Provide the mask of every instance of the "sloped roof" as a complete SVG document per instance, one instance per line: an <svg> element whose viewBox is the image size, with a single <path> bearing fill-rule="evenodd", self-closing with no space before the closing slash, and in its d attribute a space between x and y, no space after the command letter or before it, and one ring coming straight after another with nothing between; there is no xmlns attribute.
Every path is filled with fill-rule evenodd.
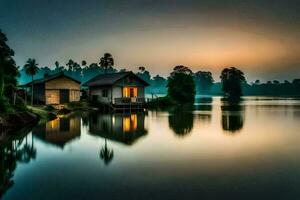
<svg viewBox="0 0 300 200"><path fill-rule="evenodd" d="M130 75L135 77L135 78L146 86L147 86L150 84L148 83L133 73L134 72L129 71L127 72L122 72L114 73L102 74L95 77L91 79L82 85L85 86L99 86L112 85L118 81Z"/></svg>
<svg viewBox="0 0 300 200"><path fill-rule="evenodd" d="M39 79L37 79L33 81L31 81L23 85L24 86L29 86L33 83L34 84L39 84L44 83L51 80L58 78L63 76L72 80L80 84L81 82L68 75L67 76L64 72L61 72L54 74L46 76L46 77Z"/></svg>

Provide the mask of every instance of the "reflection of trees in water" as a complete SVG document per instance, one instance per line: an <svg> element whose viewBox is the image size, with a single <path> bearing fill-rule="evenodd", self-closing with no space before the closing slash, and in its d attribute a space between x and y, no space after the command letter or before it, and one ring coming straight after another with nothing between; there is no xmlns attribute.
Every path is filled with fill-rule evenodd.
<svg viewBox="0 0 300 200"><path fill-rule="evenodd" d="M31 144L28 144L27 138L27 134L25 137L25 143L22 148L16 150L16 156L18 160L19 161L25 163L29 163L31 159L35 159L36 157L36 150L34 146L33 136L31 136Z"/></svg>
<svg viewBox="0 0 300 200"><path fill-rule="evenodd" d="M29 144L27 139L28 135L25 136L25 141L24 143L24 138L21 139L11 140L5 144L1 145L0 148L0 199L8 189L14 185L14 181L12 179L18 162L25 163L29 163L31 160L36 158L36 149L34 146L34 142L32 134L31 137L31 144Z"/></svg>
<svg viewBox="0 0 300 200"><path fill-rule="evenodd" d="M83 112L81 113L82 125L84 126L88 126L89 124L89 113L87 112Z"/></svg>
<svg viewBox="0 0 300 200"><path fill-rule="evenodd" d="M193 127L193 121L194 117L192 111L193 106L191 105L185 105L181 106L174 107L170 114L168 120L169 118L169 127L173 130L176 135L180 136L184 136L191 132L191 131Z"/></svg>
<svg viewBox="0 0 300 200"><path fill-rule="evenodd" d="M106 114L95 112L89 112L89 119L88 123L89 129L89 134L95 137L100 137L105 139L105 144L100 150L99 156L101 160L103 160L104 164L106 165L110 164L114 156L114 152L113 149L107 146L107 140L116 141L114 142L119 142L126 145L132 145L140 138L147 134L147 130L145 126L145 113L141 112L137 113L122 113Z"/></svg>
<svg viewBox="0 0 300 200"><path fill-rule="evenodd" d="M221 107L222 113L222 126L223 130L228 131L234 133L242 129L244 124L245 116L245 110L244 105L241 104L241 101L233 101L235 102L227 101L223 100L222 103Z"/></svg>
<svg viewBox="0 0 300 200"><path fill-rule="evenodd" d="M114 156L114 154L113 149L109 149L107 146L107 141L105 138L105 143L104 147L101 148L100 153L100 159L103 160L105 165L108 165L112 160Z"/></svg>
<svg viewBox="0 0 300 200"><path fill-rule="evenodd" d="M212 97L201 97L196 99L194 107L194 111L196 111L196 113L194 113L195 117L201 121L205 122L209 122L211 121L212 113L211 114L212 108L212 101L213 101Z"/></svg>

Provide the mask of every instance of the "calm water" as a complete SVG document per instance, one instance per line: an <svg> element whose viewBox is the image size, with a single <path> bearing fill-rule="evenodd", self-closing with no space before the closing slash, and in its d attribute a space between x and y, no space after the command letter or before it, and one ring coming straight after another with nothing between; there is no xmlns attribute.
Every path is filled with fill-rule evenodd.
<svg viewBox="0 0 300 200"><path fill-rule="evenodd" d="M202 199L300 199L300 100L261 98L247 98L238 104L230 105L221 101L220 98L212 98L199 99L195 106L187 106L175 108L164 112L151 112L127 115L121 114L77 113L54 120L45 125L36 127L25 136L17 138L5 145L1 145L1 186L0 190L3 199Z"/></svg>

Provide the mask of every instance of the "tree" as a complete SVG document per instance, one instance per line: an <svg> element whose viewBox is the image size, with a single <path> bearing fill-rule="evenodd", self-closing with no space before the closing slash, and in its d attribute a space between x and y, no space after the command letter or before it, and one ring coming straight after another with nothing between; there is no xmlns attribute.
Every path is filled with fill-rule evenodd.
<svg viewBox="0 0 300 200"><path fill-rule="evenodd" d="M81 68L79 64L76 62L74 62L73 67L73 71L77 72L81 72Z"/></svg>
<svg viewBox="0 0 300 200"><path fill-rule="evenodd" d="M84 67L86 67L87 63L85 60L82 60L81 65Z"/></svg>
<svg viewBox="0 0 300 200"><path fill-rule="evenodd" d="M182 103L187 103L194 102L195 94L196 93L194 80L192 75L192 71L188 68L183 66L176 66L168 79L168 85L167 83L168 91L168 96L170 97L177 102L181 104Z"/></svg>
<svg viewBox="0 0 300 200"><path fill-rule="evenodd" d="M114 64L114 60L111 54L109 53L105 53L103 57L100 58L100 63L99 63L102 68L104 69L104 73L107 73L107 70L113 66Z"/></svg>
<svg viewBox="0 0 300 200"><path fill-rule="evenodd" d="M246 81L245 80L244 73L238 69L234 67L230 67L232 68L225 68L222 72L220 78L221 78L222 86L222 91L230 98L238 98L242 95L242 91L241 84Z"/></svg>
<svg viewBox="0 0 300 200"><path fill-rule="evenodd" d="M192 75L193 74L192 69L191 71L188 67L181 65L177 65L179 66L175 66L173 69L173 73L172 71L171 76L172 76L177 73L181 73L189 75Z"/></svg>
<svg viewBox="0 0 300 200"><path fill-rule="evenodd" d="M212 73L210 72L203 71L199 71L195 73L196 85L199 92L203 94L208 92L210 88L213 84L214 80L213 81Z"/></svg>
<svg viewBox="0 0 300 200"><path fill-rule="evenodd" d="M17 83L16 78L19 74L18 69L13 58L14 54L14 52L7 44L8 39L7 38L5 34L0 30L0 111L4 110L4 111L8 108L2 103L5 101L6 97L12 94L16 87Z"/></svg>
<svg viewBox="0 0 300 200"><path fill-rule="evenodd" d="M75 62L71 59L69 59L68 63L65 65L68 66L68 70L71 71L73 71L74 63Z"/></svg>
<svg viewBox="0 0 300 200"><path fill-rule="evenodd" d="M151 79L151 76L149 71L147 71L145 67L139 67L140 72L136 73L137 77L138 76L145 81L149 83L150 83Z"/></svg>
<svg viewBox="0 0 300 200"><path fill-rule="evenodd" d="M64 69L64 67L59 65L61 64L57 61L55 61L54 65L55 63L55 71L58 72L62 72Z"/></svg>
<svg viewBox="0 0 300 200"><path fill-rule="evenodd" d="M33 93L34 84L33 79L34 81L34 75L36 75L39 69L38 66L38 64L35 59L29 58L24 66L26 74L30 75L32 79L31 86L31 105L33 105L33 99L34 91Z"/></svg>
<svg viewBox="0 0 300 200"><path fill-rule="evenodd" d="M278 85L281 83L277 80L275 80L274 79L273 84Z"/></svg>
<svg viewBox="0 0 300 200"><path fill-rule="evenodd" d="M142 73L145 71L145 67L144 66L140 66L139 69Z"/></svg>
<svg viewBox="0 0 300 200"><path fill-rule="evenodd" d="M57 61L55 61L55 66L57 70L59 67L59 62Z"/></svg>

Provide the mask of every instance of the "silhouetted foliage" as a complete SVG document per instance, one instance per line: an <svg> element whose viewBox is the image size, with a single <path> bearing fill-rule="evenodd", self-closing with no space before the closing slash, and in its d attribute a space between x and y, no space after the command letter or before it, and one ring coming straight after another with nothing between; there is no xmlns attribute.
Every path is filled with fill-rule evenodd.
<svg viewBox="0 0 300 200"><path fill-rule="evenodd" d="M189 68L182 66L176 66L168 79L168 85L167 83L168 91L168 95L174 100L179 103L185 103L194 102L195 94L196 93L195 89L195 85L191 70Z"/></svg>
<svg viewBox="0 0 300 200"><path fill-rule="evenodd" d="M100 58L100 63L99 63L102 68L103 68L105 73L107 73L107 72L114 64L114 60L111 54L109 53L105 53L103 57Z"/></svg>
<svg viewBox="0 0 300 200"><path fill-rule="evenodd" d="M167 92L166 88L167 86L167 79L161 76L157 75L153 77L152 78L150 72L146 70L146 68L142 66L138 68L139 70L140 71L135 74L150 84L150 86L146 88L146 93L159 94L163 94Z"/></svg>
<svg viewBox="0 0 300 200"><path fill-rule="evenodd" d="M34 89L34 84L33 79L34 81L34 75L36 75L39 70L38 65L38 64L35 59L33 59L29 58L24 66L24 67L26 74L30 75L32 79L31 90L31 105L33 105L33 100L34 92L33 87Z"/></svg>
<svg viewBox="0 0 300 200"><path fill-rule="evenodd" d="M33 142L33 136L32 139L31 144L27 144L27 135L25 139L25 143L24 145L23 138L16 140L12 140L8 142L5 144L1 144L0 147L0 199L14 184L14 179L13 181L14 172L19 162L27 163L29 162L36 157L36 149Z"/></svg>
<svg viewBox="0 0 300 200"><path fill-rule="evenodd" d="M199 71L195 73L195 78L197 93L202 94L208 94L209 91L211 86L212 86L214 81L211 72Z"/></svg>
<svg viewBox="0 0 300 200"><path fill-rule="evenodd" d="M18 69L13 58L14 54L14 52L7 44L8 39L7 38L5 34L0 30L0 112L3 111L5 112L10 110L10 104L9 100L12 101L12 95L16 89L17 82L16 79L19 73L18 74Z"/></svg>
<svg viewBox="0 0 300 200"><path fill-rule="evenodd" d="M230 67L232 68L225 68L222 72L220 77L222 84L222 90L228 98L238 98L242 95L242 91L241 84L246 81L245 80L244 73L238 69L234 67Z"/></svg>

